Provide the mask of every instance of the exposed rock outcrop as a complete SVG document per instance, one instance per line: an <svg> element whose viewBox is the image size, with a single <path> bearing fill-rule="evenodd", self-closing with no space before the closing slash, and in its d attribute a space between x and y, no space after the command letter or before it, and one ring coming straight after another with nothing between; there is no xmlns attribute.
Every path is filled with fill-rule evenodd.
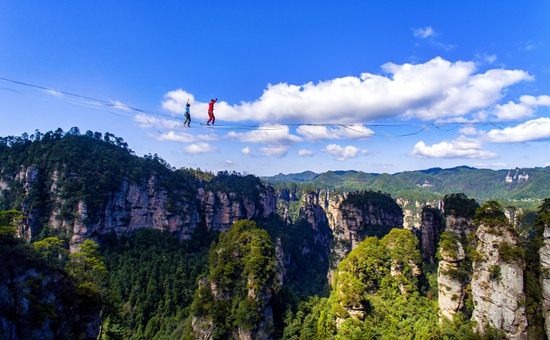
<svg viewBox="0 0 550 340"><path fill-rule="evenodd" d="M319 192L305 194L302 199L302 205L299 212L299 217L305 219L311 226L314 232L313 236L315 243L320 245L325 251L320 260L327 260L330 250L330 243L332 239L332 234L325 209L327 204L326 197L326 192ZM303 249L304 252L309 252L309 249Z"/></svg>
<svg viewBox="0 0 550 340"><path fill-rule="evenodd" d="M284 280L286 272L285 264L284 260L285 256L281 240L282 239L278 238L276 240L275 250L275 254L277 263L277 275L279 284L282 285L284 284Z"/></svg>
<svg viewBox="0 0 550 340"><path fill-rule="evenodd" d="M450 215L446 217L446 225L445 230L447 237L439 251L441 257L438 266L438 301L440 318L446 318L451 320L456 313L460 311L464 311L466 295L466 287L470 280L468 276L470 273L466 272L462 262L466 259L466 253L460 239L465 239L467 235L475 230L476 226L471 219Z"/></svg>
<svg viewBox="0 0 550 340"><path fill-rule="evenodd" d="M188 239L199 224L203 223L209 230L225 231L235 222L241 219L252 219L258 217L265 217L276 212L276 198L272 187L258 187L258 197L246 197L230 192L219 191L211 192L200 186L194 197L182 190L174 190L170 193L158 183L159 179L155 176L151 176L142 183L131 182L126 179L98 211L90 212L84 199L78 200L72 213L67 218L65 199L61 198L62 187L59 180L60 176L59 171L54 171L48 180L51 184L47 190L52 201L52 208L46 217L51 228L64 231L71 236L72 248L88 238L97 238L113 232L118 235L129 234L138 229L147 228L169 231L180 239ZM29 241L42 227L40 223L42 211L35 210L29 211L27 202L24 198L21 209L24 215L29 218L21 225L26 227L21 232ZM22 169L15 178L25 190L24 194L28 196L33 185L40 181L44 182L37 168L29 167Z"/></svg>
<svg viewBox="0 0 550 340"><path fill-rule="evenodd" d="M343 258L361 242L367 237L374 236L381 238L387 234L394 228L403 228L403 215L401 209L394 200L389 197L379 193L371 192L365 192L361 193L351 193L346 196L342 195L332 195L328 201L329 225L333 232L334 242L333 241L331 269L334 269ZM333 275L329 272L329 278Z"/></svg>
<svg viewBox="0 0 550 340"><path fill-rule="evenodd" d="M28 241L31 240L32 235L36 232L36 228L33 228L33 224L32 221L38 218L40 214L40 209L31 207L31 205L28 198L31 191L38 182L40 178L40 174L39 169L33 166L22 167L19 173L15 176L15 180L20 182L23 190L21 194L25 196L21 203L21 212L25 218L20 225L21 228L18 231L18 236Z"/></svg>
<svg viewBox="0 0 550 340"><path fill-rule="evenodd" d="M445 249L440 250L441 259L438 268L438 296L439 312L440 318L445 318L452 320L453 316L464 308L465 297L465 287L466 283L464 281L451 274L460 272L460 264L466 257L464 250L460 242L456 241L454 244L456 248L454 252L443 250Z"/></svg>
<svg viewBox="0 0 550 340"><path fill-rule="evenodd" d="M269 303L272 294L266 291L258 292L249 291L249 297L257 307L258 320L254 326L239 326L233 330L231 338L242 340L267 340L272 338L273 315L273 311ZM194 316L191 317L191 333L196 340L211 340L217 327L212 315L205 313L204 315ZM199 299L205 298L200 294L212 295L214 299L221 301L230 299L234 297L233 292L224 292L220 291L218 285L204 278L199 281ZM218 305L223 305L223 302L219 302Z"/></svg>
<svg viewBox="0 0 550 340"><path fill-rule="evenodd" d="M98 336L100 321L100 308L99 301L95 295L78 287L74 279L58 269L53 268L43 261L30 258L28 253L23 253L20 248L14 247L10 253L0 254L2 261L2 274L0 274L0 339L24 340L29 339L72 339L95 340Z"/></svg>
<svg viewBox="0 0 550 340"><path fill-rule="evenodd" d="M474 275L471 282L472 296L475 307L472 318L477 323L478 331L483 334L487 325L503 331L508 339L527 339L527 320L525 308L524 279L523 274L524 266L523 259L513 250L518 248L519 243L515 233L506 226L490 226L481 224L476 233L476 238L478 258L473 264Z"/></svg>
<svg viewBox="0 0 550 340"><path fill-rule="evenodd" d="M541 274L540 283L542 292L542 312L544 319L544 324L545 330L547 337L550 337L550 224L544 222L544 242L539 251L540 256L540 260Z"/></svg>
<svg viewBox="0 0 550 340"><path fill-rule="evenodd" d="M419 245L423 261L431 264L435 264L435 256L437 252L437 247L442 229L442 218L440 210L429 207L424 207L422 210L422 221L420 227L415 232L419 240Z"/></svg>
<svg viewBox="0 0 550 340"><path fill-rule="evenodd" d="M423 207L428 206L441 210L443 209L443 200L434 200L420 201L412 200L401 198L396 198L397 204L402 208L404 217L403 220L403 228L411 230L417 230L421 228L423 216Z"/></svg>
<svg viewBox="0 0 550 340"><path fill-rule="evenodd" d="M220 235L219 242L210 253L210 265L208 277L200 279L198 288L191 312L191 327L189 335L201 340L211 339L214 333L218 338L229 339L252 340L271 339L273 328L273 311L269 303L273 293L278 289L277 265L276 250L266 232L256 227L255 221L241 220L236 223L226 232Z"/></svg>

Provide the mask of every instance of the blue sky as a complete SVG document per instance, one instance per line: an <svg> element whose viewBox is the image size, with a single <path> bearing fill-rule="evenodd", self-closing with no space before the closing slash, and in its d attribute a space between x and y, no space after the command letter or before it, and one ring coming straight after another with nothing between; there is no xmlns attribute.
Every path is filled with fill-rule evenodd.
<svg viewBox="0 0 550 340"><path fill-rule="evenodd" d="M377 1L167 1L136 5L136 1L59 1L45 2L0 0L0 78L41 86L49 91L0 79L0 136L78 127L83 131L109 132L123 138L138 155L156 153L175 167L192 167L210 171L227 170L266 175L307 171L356 170L378 173L464 165L493 169L550 166L550 2L546 1ZM213 98L219 99L215 106L216 127L201 126L208 119L207 104ZM191 104L192 128L182 128L183 109L188 98Z"/></svg>

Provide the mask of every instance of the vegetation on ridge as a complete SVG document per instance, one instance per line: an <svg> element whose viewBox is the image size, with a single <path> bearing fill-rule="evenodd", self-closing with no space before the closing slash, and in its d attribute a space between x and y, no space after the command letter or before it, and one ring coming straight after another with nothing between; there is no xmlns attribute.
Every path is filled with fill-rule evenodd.
<svg viewBox="0 0 550 340"><path fill-rule="evenodd" d="M332 288L327 285L329 242L334 232L325 224L312 225L305 217L303 195L326 188L334 198L337 190L347 192L345 201L352 209L361 210L374 201L388 212L399 214L401 209L394 199L398 194L403 200L422 201L443 199L445 214L505 227L521 240L522 244L494 243L502 261L525 263L525 305L531 339L545 338L540 279L548 274L540 268L539 250L543 242L543 230L549 220L550 202L544 201L537 212L506 205L501 198L518 197L535 189L547 169L534 169L528 182L503 183L506 172L498 171L499 181L490 169L479 173L485 186L475 187L476 181L464 186L455 183L456 194L442 195L449 187L453 173L464 179L477 175L474 168L437 169L397 174L368 174L358 171L336 171L319 175L308 173L296 177L294 182L274 185L277 195L287 201L279 206L281 215L255 216L253 221L242 221L233 226L234 230L220 235L200 220L189 240L181 241L178 236L166 231L142 229L123 237L93 235L102 247L89 239L80 244L80 249L70 255L68 250L72 229L63 227L54 229L50 217L53 211L60 211L59 221L73 222L79 217L77 202L85 202L89 214L85 226L101 220L103 206L121 186L128 182L144 184L154 176L154 188L166 191L168 202L164 208L171 214L183 214L182 201L192 204L201 190L218 191L230 201L244 200L258 204L266 189L261 180L252 175L224 171L214 174L192 169L174 169L158 156L136 157L123 140L109 133L81 133L75 128L66 133L59 129L54 132L3 138L0 143L0 175L3 189L0 193L0 209L22 208L27 216L38 217L40 225L26 230L26 219L17 223L18 212L0 213L1 262L8 270L0 273L2 288L14 283L13 272L20 276L35 271L17 286L29 302L29 315L0 313L0 317L17 320L19 329L44 330L50 319L60 339L78 338L88 322L100 320L100 339L183 339L189 336L193 318L211 319L216 325L216 338L234 336L236 330L257 331L265 315L259 311L268 304L273 311L273 321L265 325L275 339L371 339L384 337L419 339L480 339L468 319L474 302L466 300L467 307L452 320L437 321L437 274L434 265L421 265L417 240L409 230L393 230L388 235L368 238L343 259L336 271ZM440 247L451 255L462 245L467 257L450 275L467 284L473 274L472 265L480 256L470 244L476 234L454 234L449 232L441 234ZM486 196L481 208L470 192L497 192L498 201ZM63 292L53 304L43 298L60 292L51 287L53 282L62 282ZM71 311L79 320L72 319L63 305L67 300L79 306ZM24 235L31 234L30 246L13 236L16 230ZM508 224L504 211L516 213L517 227ZM284 267L284 284L278 288L277 270ZM495 280L503 278L499 267L491 270ZM489 329L485 338L497 337L498 331ZM264 294L265 300L251 298ZM275 248L281 257L275 260Z"/></svg>
<svg viewBox="0 0 550 340"><path fill-rule="evenodd" d="M328 190L338 189L347 192L362 190L372 190L390 193L394 197L424 201L441 199L446 195L454 193L465 193L468 197L482 201L491 199L528 208L535 208L550 193L550 167L517 169L518 173L526 172L529 176L529 180L514 178L516 171L511 169L512 182L506 182L507 170L500 170L478 169L464 166L448 169L437 168L417 171L407 171L391 175L387 174L366 173L359 171L330 171L319 174L308 172L297 174L281 175L261 178L267 184L283 186L293 183Z"/></svg>

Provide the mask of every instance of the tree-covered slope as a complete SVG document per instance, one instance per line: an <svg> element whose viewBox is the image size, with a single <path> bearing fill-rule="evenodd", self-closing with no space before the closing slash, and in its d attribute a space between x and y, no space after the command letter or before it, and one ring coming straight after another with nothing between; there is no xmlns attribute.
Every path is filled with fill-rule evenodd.
<svg viewBox="0 0 550 340"><path fill-rule="evenodd" d="M5 137L0 140L0 179L3 189L0 193L0 209L24 209L28 214L32 214L34 218L30 237L37 237L43 230L47 235L47 229L53 210L59 210L58 217L71 222L75 217L78 202L83 201L87 208L88 221L83 223L93 223L99 218L100 210L115 191L119 189L124 180L139 182L144 182L153 174L159 179L158 185L168 191L169 195L179 190L192 196L196 191L196 183L203 177L212 176L207 174L203 175L198 171L182 169L174 171L166 162L156 155L141 157L135 156L122 139L109 133L104 134L88 131L82 135L76 127L65 133L60 129L54 132L36 133L29 136L25 134L20 137Z"/></svg>
<svg viewBox="0 0 550 340"><path fill-rule="evenodd" d="M278 290L277 269L274 246L266 231L258 228L255 223L251 221L242 220L237 222L227 231L221 234L217 244L212 247L209 254L209 274L200 280L191 309L192 318L187 333L186 339L226 339L232 337L255 339L269 339L273 330L273 314L269 302L273 293Z"/></svg>
<svg viewBox="0 0 550 340"><path fill-rule="evenodd" d="M330 171L320 174L308 181L303 176L299 182L303 185L312 185L319 189L338 189L346 191L367 190L378 190L389 193L393 196L398 198L406 192L425 200L437 197L441 199L444 195L461 192L470 197L483 201L490 199L496 199L504 201L523 200L534 200L533 207L550 194L550 167L542 168L520 168L508 170L502 170L478 169L465 166L447 169L435 168L416 171L407 171L391 175L387 174L370 174L359 171ZM262 178L266 183L279 184L288 184L292 182L298 182L292 178L300 178L300 174L290 174Z"/></svg>
<svg viewBox="0 0 550 340"><path fill-rule="evenodd" d="M63 247L63 241L53 237L30 245L15 236L17 224L22 217L17 211L0 211L0 339L60 339L64 340L77 339L92 340L96 338L100 321L100 308L107 305L102 279L105 271L101 258L96 251L98 245L91 241L85 243L80 251L69 255Z"/></svg>
<svg viewBox="0 0 550 340"><path fill-rule="evenodd" d="M187 318L199 275L207 271L207 249L217 238L222 226L233 224L236 215L255 219L259 228L281 252L277 262L286 286L272 298L273 310L277 312L272 321L277 333L282 333L283 316L287 308L314 294L323 294L327 280L328 244L320 243L316 230L302 217L291 223L270 212L275 212L275 195L256 176L222 172L216 175L192 169L174 169L156 155L135 156L122 139L107 133L80 132L76 127L66 133L59 129L54 132L3 138L0 142L0 207L21 209L25 217L20 226L20 234L33 244L42 244L50 259L55 258L55 251L63 252L67 258L70 246L73 252L79 253L79 249L90 237L100 243L108 274L102 285L103 302L93 308L96 313L101 312L100 339L180 339L183 321ZM160 212L164 216L179 216L184 228L190 227L184 237L166 222L154 231L148 223L135 224L130 217L150 216ZM74 235L79 230L94 230L75 240ZM150 201L158 203L150 208L145 204Z"/></svg>

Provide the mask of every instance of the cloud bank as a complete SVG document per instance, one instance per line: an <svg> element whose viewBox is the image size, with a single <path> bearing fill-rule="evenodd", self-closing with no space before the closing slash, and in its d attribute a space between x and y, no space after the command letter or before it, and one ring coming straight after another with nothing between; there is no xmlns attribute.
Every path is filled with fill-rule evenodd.
<svg viewBox="0 0 550 340"><path fill-rule="evenodd" d="M368 150L363 150L354 146L349 145L344 147L336 144L330 144L325 147L320 151L333 155L336 160L343 161L350 158L354 158L360 155L367 155L369 154Z"/></svg>
<svg viewBox="0 0 550 340"><path fill-rule="evenodd" d="M459 138L450 142L442 142L428 147L423 141L418 142L414 147L410 155L419 158L453 158L484 159L495 158L499 155L488 151L483 150L481 142L475 139L468 138L464 136L460 136Z"/></svg>
<svg viewBox="0 0 550 340"><path fill-rule="evenodd" d="M359 77L350 76L299 85L284 83L269 85L260 98L252 102L243 102L233 105L223 101L217 102L215 111L217 119L230 122L241 121L256 121L262 123L332 123L353 124L378 119L399 117L404 119L417 118L425 121L453 117L462 117L471 113L494 106L503 97L505 88L521 81L528 81L534 78L526 72L519 70L491 69L483 73L476 73L476 62L453 62L437 57L424 63L418 64L401 64L387 63L381 66L383 74L362 73ZM162 104L163 108L171 112L181 114L189 97L192 110L205 111L208 104L196 102L192 94L180 89L166 93Z"/></svg>
<svg viewBox="0 0 550 340"><path fill-rule="evenodd" d="M195 143L197 144L192 144L184 148L184 150L187 154L194 155L209 153L213 153L218 152L217 148L213 147L206 143Z"/></svg>
<svg viewBox="0 0 550 340"><path fill-rule="evenodd" d="M493 143L517 143L540 140L550 139L550 118L546 117L541 118L525 122L514 127L509 127L501 130L497 129L490 130L483 138L485 141Z"/></svg>
<svg viewBox="0 0 550 340"><path fill-rule="evenodd" d="M257 157L285 157L292 146L301 143L317 143L340 140L370 141L376 133L365 125L374 121L408 120L439 123L448 122L478 123L485 121L512 122L528 119L532 120L502 129L478 129L478 125L466 126L459 130L460 135L454 139L428 145L423 141L417 141L408 156L422 158L495 159L498 155L483 148L484 143L519 143L550 139L550 118L535 118L539 107L550 107L550 95L524 95L515 100L503 102L509 87L520 82L534 80L533 76L524 71L495 68L480 72L477 68L482 63L471 61L450 62L439 56L426 62L417 64L406 63L402 64L388 63L382 65L380 74L367 73L298 85L285 83L269 84L260 97L254 101L231 104L219 100L214 111L219 122L258 122L260 126L248 132L232 131L223 136L244 143L265 144L254 151L248 146L240 150L242 154ZM208 104L195 101L194 96L182 89L165 93L162 107L173 114L182 115L189 99L192 111L206 112ZM299 157L311 157L320 152L326 153L341 161L367 154L368 150L349 145L329 144L316 150L302 148L295 152ZM216 134L194 136L188 133L171 131L154 139L192 143L198 140L214 141L220 138ZM138 115L135 120L143 127L159 127L172 128L178 121ZM185 151L190 154L210 153L219 151L206 143L197 143L186 146ZM414 36L434 44L433 39L437 34L430 26L414 30ZM485 65L491 65L497 59L496 55L484 54L477 56L478 61L483 59Z"/></svg>

